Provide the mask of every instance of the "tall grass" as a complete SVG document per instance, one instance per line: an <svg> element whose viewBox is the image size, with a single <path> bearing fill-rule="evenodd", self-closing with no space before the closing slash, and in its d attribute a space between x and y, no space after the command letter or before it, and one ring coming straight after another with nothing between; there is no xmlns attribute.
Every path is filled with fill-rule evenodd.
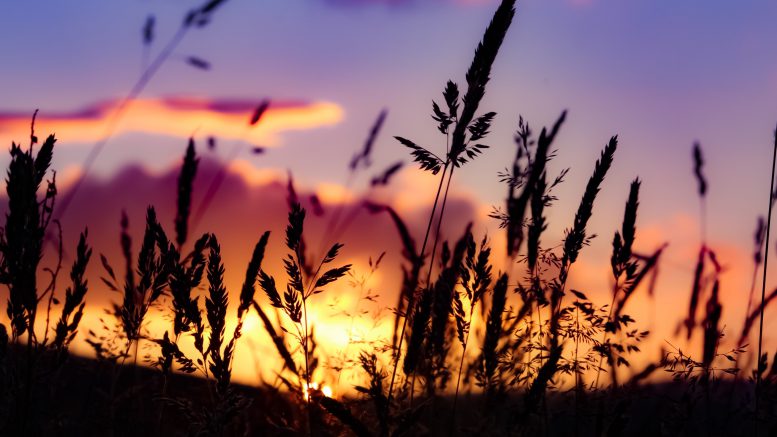
<svg viewBox="0 0 777 437"><path fill-rule="evenodd" d="M489 80L491 69L515 13L515 0L503 0L495 12L491 22L486 29L482 40L476 49L473 60L466 74L467 90L462 98L462 108L459 114L459 89L456 83L449 80L442 95L446 101L448 112L443 111L437 103L433 103L433 117L438 123L438 130L447 137L446 152L443 158L405 138L394 137L402 144L410 149L413 157L423 170L436 174L441 173L439 182L420 252L422 258L426 256L426 249L441 192L447 176L447 183L441 205L425 285L426 289L421 293L430 293L430 282L439 235L454 169L477 157L488 146L476 142L485 137L496 114L491 111L474 119ZM394 355L391 381L389 387L389 405L392 397L397 368L401 355L401 349L409 314L405 314ZM408 300L408 311L413 306L414 300ZM414 290L410 296L416 295Z"/></svg>
<svg viewBox="0 0 777 437"><path fill-rule="evenodd" d="M276 286L276 280L262 270L260 284L273 306L284 311L296 329L295 335L302 349L304 364L304 384L301 391L307 404L308 420L308 433L313 434L311 398L312 382L313 339L308 314L309 301L312 296L323 292L325 287L345 275L350 270L351 264L332 268L326 267L337 258L342 245L336 242L320 261L314 271L306 262L305 246L302 237L306 211L297 203L292 203L286 230L286 245L291 253L283 260L288 280L285 292L282 297Z"/></svg>
<svg viewBox="0 0 777 437"><path fill-rule="evenodd" d="M759 314L758 354L757 355L759 371L756 372L755 405L756 426L755 430L758 434L758 427L760 410L759 406L761 394L761 378L760 363L762 362L764 313L766 302L766 282L768 259L768 249L770 234L773 199L775 172L775 165L777 165L777 130L775 130L774 139L774 147L770 185L769 202L766 231L763 278L761 294L761 302Z"/></svg>
<svg viewBox="0 0 777 437"><path fill-rule="evenodd" d="M35 432L34 418L39 374L52 374L65 363L69 347L76 335L83 315L88 285L84 275L93 252L87 243L87 231L81 232L70 274L71 284L65 291L61 312L49 339L53 302L60 302L55 295L62 291L56 286L62 260L62 249L58 254L57 268L46 269L51 281L41 289L38 279L42 269L40 265L46 233L52 221L57 192L54 173L47 181L56 138L50 134L36 152L35 115L33 115L30 133L30 142L26 149L14 142L10 149L11 160L7 171L6 188L8 203L5 224L0 230L0 282L8 287L7 314L11 329L10 339L5 324L0 330L3 346L4 395L11 399L7 416L15 419L1 425L7 432L24 434ZM8 341L24 345L23 350L16 348L17 353L7 355ZM42 337L38 320L39 310L46 310ZM40 304L48 297L49 304L45 307ZM43 188L43 197L38 196Z"/></svg>
<svg viewBox="0 0 777 437"><path fill-rule="evenodd" d="M592 298L598 290L581 290L570 274L594 236L592 218L619 145L616 135L606 143L581 194L574 217L560 242L546 236L557 200L553 190L564 182L570 168L553 175L551 167L567 112L536 136L523 116L518 121L513 162L499 177L506 185L505 203L491 214L505 230L507 262L500 271L487 237L474 234L470 223L455 240L444 240L442 230L454 171L478 157L488 146L481 143L496 119L494 111L478 115L495 59L514 16L515 1L501 1L468 68L463 96L455 82L448 81L443 92L444 105L432 104L433 117L446 140L446 153L437 154L403 137L396 137L422 169L440 178L420 248L405 219L391 206L366 200L343 218L344 208L329 211L318 201L311 200L312 211L328 220L320 257L308 250L311 220L290 177L287 188L288 213L284 236L283 279L269 268L266 259L272 245L269 230L257 235L240 289L231 294L225 280L225 252L216 234L189 235L215 195L224 173L212 181L200 204L195 206L194 186L200 164L193 139L188 142L178 179L174 237L170 239L153 206L148 206L140 240L135 242L127 213L118 222L122 272L102 254L102 287L120 296L106 311L102 327L83 336L95 351L93 363L73 357L67 352L77 336L90 286L86 278L92 251L84 231L77 242L64 295L56 283L64 258L61 239L55 267L42 267L44 237L54 221L57 192L54 176L47 180L56 141L51 135L39 146L32 126L29 147L12 144L6 183L8 208L0 239L0 282L8 287L8 327L0 324L0 431L7 435L74 434L125 434L127 422L137 427L137 433L211 435L526 435L589 435L737 433L743 421L755 419L759 430L777 431L777 413L764 407L777 400L777 364L762 349L764 307L777 296L777 290L767 294L764 281L760 307L749 302L738 344L727 351L723 341L723 261L708 241L706 225L708 188L701 145L693 148L693 172L701 205L702 230L685 319L678 330L687 340L698 334L701 348L696 352L672 345L658 359L628 373L650 333L628 313L640 289L651 292L666 243L647 254L636 253L641 179L630 182L620 227L613 234L608 276L613 284L603 305ZM330 359L319 346L312 314L320 304L318 294L333 293L353 266L339 263L344 245L335 241L363 206L372 213L386 213L402 247L401 287L390 338L366 344L349 343L338 359L358 363L362 380L348 393L334 397L317 385ZM251 390L232 382L236 356L250 313L255 312L281 363L274 371L276 379ZM757 363L748 380L737 364L756 319L760 319ZM350 174L369 166L372 147L387 115L380 113L361 151L350 160ZM92 409L99 422L77 425L60 418L70 413L69 396ZM205 25L222 0L209 1L186 16L182 29ZM762 260L765 282L768 254L760 255L761 245L769 243L769 222L755 234L754 279ZM374 178L370 186L386 185L402 165L396 163ZM154 309L169 323L158 332L148 326ZM249 124L257 124L270 103L266 100L256 109ZM153 20L148 20L143 37L147 45L153 40ZM663 370L675 384L647 380ZM164 51L146 67L153 73L165 59ZM724 408L739 420L732 425L719 417ZM208 62L194 57L187 62L204 69ZM143 369L142 350L154 371ZM375 271L382 255L369 267Z"/></svg>

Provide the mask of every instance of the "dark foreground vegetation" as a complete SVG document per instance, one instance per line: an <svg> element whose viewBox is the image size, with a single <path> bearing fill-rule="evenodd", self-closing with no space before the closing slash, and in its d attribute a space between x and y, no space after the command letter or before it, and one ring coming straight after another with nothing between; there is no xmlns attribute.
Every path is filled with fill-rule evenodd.
<svg viewBox="0 0 777 437"><path fill-rule="evenodd" d="M35 394L37 402L33 419L35 435L114 435L118 436L195 434L203 425L173 407L160 408L159 387L163 384L180 398L207 404L211 384L203 378L177 373L166 379L158 371L140 366L122 368L116 382L105 367L90 359L69 357L58 371L57 378L47 386L39 385ZM753 386L741 382L723 381L714 390L727 395L714 397L709 407L709 423L706 408L694 407L693 397L688 397L688 386L682 382L653 384L632 387L625 391L606 395L619 397L617 411L605 411L595 403L585 407L582 412L577 411L570 396L555 391L547 393L547 406L553 413L547 424L547 433L551 435L575 435L577 425L583 417L579 435L752 435L745 425L748 414L726 396L745 399ZM300 408L294 394L267 387L232 385L231 389L248 402L221 431L223 435L300 435L303 431L293 427ZM483 408L485 400L479 393L459 398L457 409L466 413L458 415L457 434L507 435L505 431L515 420L512 409L500 408L492 413ZM424 401L421 412L406 435L446 435L454 399L449 394ZM354 431L332 414L318 407L315 418L318 435L353 435ZM376 430L371 419L371 402L353 400L349 407L374 435ZM113 388L119 394L112 403L98 401ZM501 401L518 404L520 394L515 393ZM612 426L617 415L622 415L618 425Z"/></svg>
<svg viewBox="0 0 777 437"><path fill-rule="evenodd" d="M618 146L618 137L609 138L595 164L573 220L560 244L542 240L556 185L563 183L566 171L550 175L547 163L555 155L557 133L563 128L566 112L537 134L523 118L517 126L514 163L502 174L507 200L491 214L505 229L511 271L497 272L488 240L466 228L456 241L439 241L452 178L489 149L483 142L496 115L480 107L496 56L514 17L514 1L503 0L486 30L461 87L451 80L445 85L442 104L433 103L433 117L447 147L438 154L404 137L396 137L422 169L440 178L424 237L413 235L392 206L365 201L358 212L389 215L403 246L402 286L394 313L393 337L360 352L355 346L349 362L363 371L363 381L351 396L330 398L314 384L323 361L308 311L318 295L342 279L352 267L338 260L343 245L333 242L324 253L313 253L305 244L306 213L290 181L288 223L284 235L259 234L237 300L229 303L220 246L216 234L189 235L192 188L199 167L193 140L188 146L179 177L177 213L171 232L158 221L153 207L148 208L142 241L133 241L124 217L120 242L124 259L121 268L93 254L86 229L70 252L72 261L63 266L63 245L56 212L57 186L49 168L56 141L52 135L40 144L32 129L28 148L13 144L6 182L8 208L0 241L0 281L8 287L7 322L0 327L0 425L3 435L560 435L772 435L777 433L777 364L758 346L759 365L740 369L740 359L750 352L748 340L773 292L760 302L754 295L734 349L721 349L720 264L713 248L701 241L682 335L703 337L701 351L668 350L658 361L626 373L648 333L626 311L630 298L651 284L665 246L647 255L634 253L640 190L639 178L623 189L625 204L621 228L613 232L611 261L613 285L611 302L595 302L566 282L592 235L587 226ZM240 387L230 380L246 314L257 313L283 365L275 370L278 385ZM108 310L103 330L78 330L89 289L104 286L122 297ZM266 248L285 244L284 276L275 276L263 269ZM381 113L363 149L350 163L352 173L369 167L371 148L386 115ZM221 1L213 0L188 14L183 28L205 24ZM164 307L170 324L161 335L146 329L151 307ZM694 146L694 172L702 205L707 195L701 147ZM765 260L761 255L769 228L760 221L755 240L754 279ZM76 358L68 350L78 334L94 348L94 359ZM84 276L88 264L102 263L103 283L89 284ZM59 247L56 267L42 267L43 247ZM153 346L149 367L139 366L140 345ZM373 184L387 184L399 167L393 166L373 179ZM268 104L261 104L250 122L259 123ZM281 315L279 322L268 314L272 307ZM664 374L674 382L655 382Z"/></svg>

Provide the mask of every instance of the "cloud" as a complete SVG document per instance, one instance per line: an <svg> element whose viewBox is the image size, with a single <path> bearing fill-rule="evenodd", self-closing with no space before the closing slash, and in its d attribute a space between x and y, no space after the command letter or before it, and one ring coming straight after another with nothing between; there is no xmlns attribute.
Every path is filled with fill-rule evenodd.
<svg viewBox="0 0 777 437"><path fill-rule="evenodd" d="M395 6L406 5L414 3L414 0L323 0L325 3L336 6L355 6L378 5L383 4L391 6Z"/></svg>
<svg viewBox="0 0 777 437"><path fill-rule="evenodd" d="M249 126L250 118L259 101L202 98L196 97L165 97L161 98L138 99L130 104L116 129L115 134L138 132L187 138L195 133L214 136L225 139L242 140L259 145L272 147L280 144L280 135L289 131L313 129L335 125L343 119L343 109L335 103L325 102L281 101L272 103L256 126ZM40 111L36 121L36 131L41 132L56 132L58 138L66 139L65 143L94 142L103 137L110 118L116 110L119 101L115 100L91 105L79 110L60 112ZM0 142L7 144L14 140L24 142L30 128L31 114L7 111L0 113Z"/></svg>
<svg viewBox="0 0 777 437"><path fill-rule="evenodd" d="M580 8L592 6L594 4L595 0L567 0L570 5L574 7L582 7Z"/></svg>
<svg viewBox="0 0 777 437"><path fill-rule="evenodd" d="M422 0L321 0L325 3L333 6L342 7L359 7L375 5L384 5L393 7L402 6L408 6L419 5L428 2L428 0L420 1ZM435 3L440 4L451 4L459 6L476 6L489 5L497 3L497 0L434 0Z"/></svg>

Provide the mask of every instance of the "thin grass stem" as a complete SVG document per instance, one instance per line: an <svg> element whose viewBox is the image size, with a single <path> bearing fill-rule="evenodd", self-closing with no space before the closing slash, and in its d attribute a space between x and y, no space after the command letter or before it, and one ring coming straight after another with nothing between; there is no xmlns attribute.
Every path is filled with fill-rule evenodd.
<svg viewBox="0 0 777 437"><path fill-rule="evenodd" d="M759 324L758 350L756 375L755 398L755 435L758 435L759 409L760 405L759 401L760 397L761 379L761 374L760 367L763 345L763 332L766 282L767 278L769 250L770 234L773 204L772 199L774 191L775 169L775 164L777 164L777 130L775 130L775 135L769 195L768 211L765 244L764 263L762 287Z"/></svg>

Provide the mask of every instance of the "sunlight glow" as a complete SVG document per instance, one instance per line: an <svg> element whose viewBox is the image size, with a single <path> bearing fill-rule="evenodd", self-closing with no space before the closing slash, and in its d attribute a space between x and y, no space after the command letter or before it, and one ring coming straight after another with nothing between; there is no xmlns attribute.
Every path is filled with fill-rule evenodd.
<svg viewBox="0 0 777 437"><path fill-rule="evenodd" d="M260 320L258 316L253 312L249 312L245 317L243 323L243 332L248 333L254 332L256 330L260 329Z"/></svg>
<svg viewBox="0 0 777 437"><path fill-rule="evenodd" d="M317 382L311 382L309 389L307 383L303 381L304 393L304 399L308 400L311 394L317 392L321 393L323 396L331 398L333 395L333 391L331 387L327 385L321 385Z"/></svg>

